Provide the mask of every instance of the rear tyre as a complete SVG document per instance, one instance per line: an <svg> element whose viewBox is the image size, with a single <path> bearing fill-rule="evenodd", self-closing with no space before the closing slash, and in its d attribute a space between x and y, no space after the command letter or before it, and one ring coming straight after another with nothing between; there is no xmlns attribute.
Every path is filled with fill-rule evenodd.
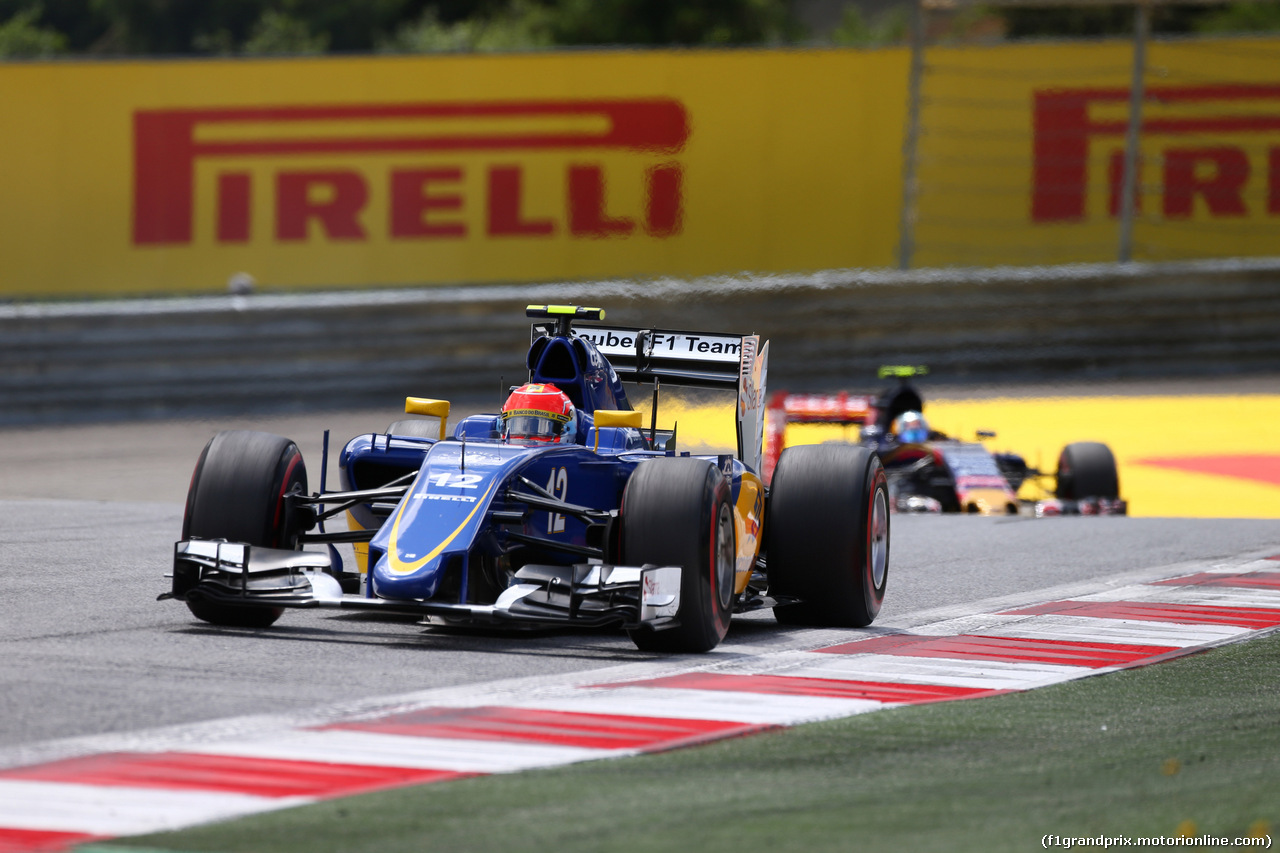
<svg viewBox="0 0 1280 853"><path fill-rule="evenodd" d="M1057 473L1056 495L1059 499L1078 500L1089 498L1115 499L1119 497L1118 470L1113 453L1106 444L1095 442L1078 442L1067 445L1060 454Z"/></svg>
<svg viewBox="0 0 1280 853"><path fill-rule="evenodd" d="M181 538L224 539L263 547L289 549L296 548L299 531L297 520L289 517L284 496L294 491L307 492L306 466L296 445L288 439L267 433L246 431L222 431L209 440L197 463L189 489ZM261 628L270 626L283 614L283 608L229 605L197 599L186 601L191 613L199 619L216 625Z"/></svg>
<svg viewBox="0 0 1280 853"><path fill-rule="evenodd" d="M716 466L707 460L685 457L653 459L639 464L625 488L620 516L622 563L632 565L682 566L681 596L677 627L657 631L642 627L628 632L638 648L647 651L700 653L714 649L727 633L732 610L736 562L736 541L729 482Z"/></svg>
<svg viewBox="0 0 1280 853"><path fill-rule="evenodd" d="M873 622L883 604L889 567L889 511L887 481L879 458L868 448L843 444L793 446L783 452L772 479L765 525L765 542L770 594L775 597L795 597L801 601L774 607L775 618L782 624L840 627L865 627Z"/></svg>

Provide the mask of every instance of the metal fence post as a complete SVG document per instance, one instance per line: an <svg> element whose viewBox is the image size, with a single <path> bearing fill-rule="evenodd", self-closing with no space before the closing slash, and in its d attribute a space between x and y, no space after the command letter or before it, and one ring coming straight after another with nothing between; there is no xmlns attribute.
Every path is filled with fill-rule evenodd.
<svg viewBox="0 0 1280 853"><path fill-rule="evenodd" d="M905 270L910 268L914 249L914 234L917 190L916 165L919 131L920 94L924 67L924 56L926 40L926 17L925 0L917 0L914 4L911 39L907 122L902 152L903 160L902 196L900 216L900 239L898 251L898 268Z"/></svg>
<svg viewBox="0 0 1280 853"><path fill-rule="evenodd" d="M1141 138L1142 114L1145 92L1145 77L1146 49L1150 34L1150 24L1151 12L1148 0L1139 0L1135 5L1133 63L1122 178L1118 262L1127 263L1132 259L1134 221L1137 208L1138 174L1140 169L1139 150Z"/></svg>

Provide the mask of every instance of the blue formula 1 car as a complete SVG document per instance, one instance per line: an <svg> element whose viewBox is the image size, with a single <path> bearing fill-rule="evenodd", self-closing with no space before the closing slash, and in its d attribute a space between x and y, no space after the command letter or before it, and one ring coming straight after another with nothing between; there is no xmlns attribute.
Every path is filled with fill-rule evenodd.
<svg viewBox="0 0 1280 853"><path fill-rule="evenodd" d="M309 493L302 455L289 439L260 432L221 431L207 444L194 469L168 597L183 600L197 618L218 625L267 628L288 608L335 608L419 614L425 623L458 626L621 626L641 649L674 652L710 651L725 637L732 614L771 607L779 623L862 627L874 621L884 599L889 563L889 496L883 466L867 447L830 445L789 448L777 461L769 489L761 479L768 345L755 336L580 325L605 318L600 308L529 306L534 322L527 359L528 382L515 388L499 413L465 417L448 433L449 402L409 397L405 411L418 417L349 440L338 457L342 490ZM335 544L352 544L358 565L345 569ZM326 523L345 514L348 530L326 530Z"/></svg>

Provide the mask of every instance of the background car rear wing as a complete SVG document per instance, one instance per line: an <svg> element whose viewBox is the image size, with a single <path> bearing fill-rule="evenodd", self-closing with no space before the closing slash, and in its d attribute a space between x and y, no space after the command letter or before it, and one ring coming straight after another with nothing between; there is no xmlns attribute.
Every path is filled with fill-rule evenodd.
<svg viewBox="0 0 1280 853"><path fill-rule="evenodd" d="M763 461L762 476L766 483L771 482L772 473L785 446L785 436L787 425L792 423L853 425L860 426L875 422L875 398L867 395L852 395L845 392L834 394L788 394L780 391L769 402L767 412L767 431Z"/></svg>
<svg viewBox="0 0 1280 853"><path fill-rule="evenodd" d="M864 424L873 418L872 409L876 399L868 395L854 395L841 392L836 394L776 394L770 403L770 415L777 414L782 423L805 423Z"/></svg>
<svg viewBox="0 0 1280 853"><path fill-rule="evenodd" d="M574 334L592 343L624 381L647 383L656 381L678 385L733 389L737 392L736 421L739 459L756 473L761 472L767 371L768 342L762 344L758 335L746 335L592 325L574 327Z"/></svg>
<svg viewBox="0 0 1280 853"><path fill-rule="evenodd" d="M789 394L779 391L768 404L763 476L768 483L785 444L787 424L827 424L876 427L887 431L892 420L906 410L923 410L923 401L919 393L910 383L911 379L928 374L928 367L921 365L883 365L878 370L879 379L898 379L897 384L876 395L852 394L843 391L835 394Z"/></svg>

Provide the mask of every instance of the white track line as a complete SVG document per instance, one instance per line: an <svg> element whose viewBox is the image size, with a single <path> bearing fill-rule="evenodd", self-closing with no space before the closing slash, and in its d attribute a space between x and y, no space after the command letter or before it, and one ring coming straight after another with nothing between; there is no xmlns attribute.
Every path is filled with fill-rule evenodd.
<svg viewBox="0 0 1280 853"><path fill-rule="evenodd" d="M619 751L501 741L451 739L394 735L370 732L333 730L329 731L294 731L282 737L224 741L194 748L188 752L268 759L392 767L405 767L489 774L560 765L612 756Z"/></svg>
<svg viewBox="0 0 1280 853"><path fill-rule="evenodd" d="M130 788L0 779L0 827L78 832L96 835L133 835L180 828L194 824L294 806L314 801L303 797L271 798L241 794L193 791L169 791L152 788Z"/></svg>

